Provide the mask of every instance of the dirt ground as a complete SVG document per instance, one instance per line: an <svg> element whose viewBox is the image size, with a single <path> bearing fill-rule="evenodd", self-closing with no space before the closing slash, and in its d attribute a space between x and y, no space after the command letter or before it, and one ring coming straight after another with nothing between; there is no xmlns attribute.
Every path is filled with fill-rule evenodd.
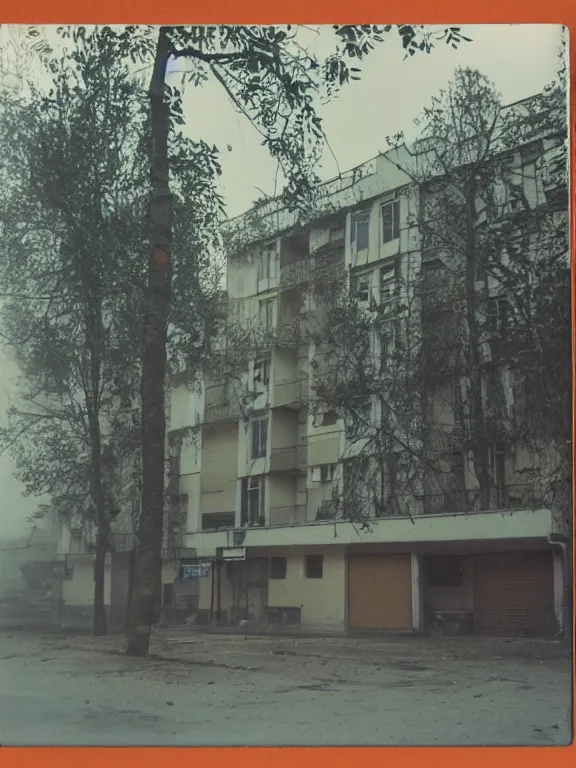
<svg viewBox="0 0 576 768"><path fill-rule="evenodd" d="M298 639L191 634L157 632L149 660L134 660L123 655L124 638L65 637L15 632L0 633L0 742L5 745L414 745L565 745L571 742L571 664L560 646L554 644L433 638L302 638Z"/></svg>

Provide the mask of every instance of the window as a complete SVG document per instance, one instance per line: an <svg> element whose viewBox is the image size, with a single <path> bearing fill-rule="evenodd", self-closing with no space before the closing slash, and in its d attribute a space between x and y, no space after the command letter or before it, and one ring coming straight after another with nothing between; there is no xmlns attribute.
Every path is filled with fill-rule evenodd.
<svg viewBox="0 0 576 768"><path fill-rule="evenodd" d="M436 556L426 558L426 565L425 569L427 578L427 585L430 587L459 587L463 586L464 557L459 556Z"/></svg>
<svg viewBox="0 0 576 768"><path fill-rule="evenodd" d="M506 446L502 443L496 443L489 447L489 457L490 471L496 488L500 488L505 484L506 466Z"/></svg>
<svg viewBox="0 0 576 768"><path fill-rule="evenodd" d="M449 474L446 479L446 483L448 492L456 492L460 495L465 489L465 476L462 452L456 451L450 454L447 454L445 458L446 462L449 467Z"/></svg>
<svg viewBox="0 0 576 768"><path fill-rule="evenodd" d="M274 299L261 301L259 306L260 324L265 331L270 331L273 329L274 321Z"/></svg>
<svg viewBox="0 0 576 768"><path fill-rule="evenodd" d="M381 324L378 330L378 350L381 370L383 370L390 361L395 351L399 334L398 323L388 320Z"/></svg>
<svg viewBox="0 0 576 768"><path fill-rule="evenodd" d="M380 303L383 305L387 304L398 296L399 292L398 275L398 266L396 262L394 262L380 269Z"/></svg>
<svg viewBox="0 0 576 768"><path fill-rule="evenodd" d="M323 576L323 555L310 555L305 557L305 577L308 579L321 579Z"/></svg>
<svg viewBox="0 0 576 768"><path fill-rule="evenodd" d="M336 468L336 464L327 464L323 465L312 467L311 476L312 481L315 482L327 483L332 481Z"/></svg>
<svg viewBox="0 0 576 768"><path fill-rule="evenodd" d="M527 377L521 371L515 370L511 370L511 382L514 412L515 418L522 423L528 414L528 386Z"/></svg>
<svg viewBox="0 0 576 768"><path fill-rule="evenodd" d="M490 333L495 336L499 336L501 339L505 339L508 327L509 315L509 305L507 300L502 297L493 297L488 299L487 312L487 326Z"/></svg>
<svg viewBox="0 0 576 768"><path fill-rule="evenodd" d="M268 418L260 418L252 421L252 446L251 455L252 459L262 458L266 456L267 448Z"/></svg>
<svg viewBox="0 0 576 768"><path fill-rule="evenodd" d="M313 416L313 425L315 428L320 427L332 426L337 424L338 418L338 414L333 410L328 410L324 411L320 411L316 412Z"/></svg>
<svg viewBox="0 0 576 768"><path fill-rule="evenodd" d="M270 560L270 565L269 578L281 580L286 579L287 567L287 558L283 557L271 557Z"/></svg>
<svg viewBox="0 0 576 768"><path fill-rule="evenodd" d="M258 276L259 280L274 278L276 275L276 251L277 253L276 241L263 246L259 261L259 272Z"/></svg>
<svg viewBox="0 0 576 768"><path fill-rule="evenodd" d="M355 214L352 219L352 229L351 227L352 240L355 247L356 251L367 250L369 243L369 234L370 210L362 211Z"/></svg>
<svg viewBox="0 0 576 768"><path fill-rule="evenodd" d="M268 387L270 380L270 359L255 361L254 368L254 390L265 391Z"/></svg>
<svg viewBox="0 0 576 768"><path fill-rule="evenodd" d="M359 302L366 303L370 300L372 283L372 272L352 277L352 293Z"/></svg>
<svg viewBox="0 0 576 768"><path fill-rule="evenodd" d="M329 233L329 242L338 242L344 239L344 227L331 227Z"/></svg>
<svg viewBox="0 0 576 768"><path fill-rule="evenodd" d="M394 200L381 205L381 211L383 234L383 243L391 242L399 237L399 200Z"/></svg>
<svg viewBox="0 0 576 768"><path fill-rule="evenodd" d="M209 530L230 529L235 527L235 512L216 512L214 513L206 513L202 514L201 525L202 530Z"/></svg>
<svg viewBox="0 0 576 768"><path fill-rule="evenodd" d="M366 435L373 421L372 414L372 402L370 398L357 398L356 401L351 403L350 411L346 414L345 423L345 434L348 439L358 439Z"/></svg>
<svg viewBox="0 0 576 768"><path fill-rule="evenodd" d="M264 476L254 476L242 479L241 498L241 526L265 526L264 500Z"/></svg>
<svg viewBox="0 0 576 768"><path fill-rule="evenodd" d="M326 483L331 482L334 476L335 471L336 467L336 464L327 464L321 466L321 482Z"/></svg>
<svg viewBox="0 0 576 768"><path fill-rule="evenodd" d="M166 608L170 608L174 607L174 583L163 583L163 589L162 606Z"/></svg>

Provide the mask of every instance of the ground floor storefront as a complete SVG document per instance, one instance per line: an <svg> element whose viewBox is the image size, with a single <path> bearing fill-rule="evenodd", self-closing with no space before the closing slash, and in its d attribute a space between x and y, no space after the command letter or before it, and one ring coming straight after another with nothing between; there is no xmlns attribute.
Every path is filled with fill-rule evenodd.
<svg viewBox="0 0 576 768"><path fill-rule="evenodd" d="M187 561L198 566L192 579L197 597L196 608L188 619L198 625L290 627L311 633L369 632L373 631L426 632L451 635L472 634L491 636L552 638L563 633L565 571L561 551L541 543L519 541L484 544L480 542L428 546L424 543L405 552L400 546L357 545L310 548L304 547L247 549L239 559L203 558Z"/></svg>

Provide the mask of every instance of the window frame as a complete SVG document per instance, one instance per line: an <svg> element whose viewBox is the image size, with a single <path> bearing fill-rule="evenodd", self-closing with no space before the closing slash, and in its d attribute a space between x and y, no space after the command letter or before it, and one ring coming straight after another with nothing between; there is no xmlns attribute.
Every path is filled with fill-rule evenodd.
<svg viewBox="0 0 576 768"><path fill-rule="evenodd" d="M240 521L241 527L260 527L265 524L265 475L252 475L241 479L241 500ZM254 511L253 506L253 498L257 496L256 515L250 514ZM243 513L245 513L245 519L243 519Z"/></svg>
<svg viewBox="0 0 576 768"><path fill-rule="evenodd" d="M400 202L398 198L393 198L395 199L385 201L380 204L380 218L382 229L382 244L393 242L400 238ZM384 216L384 211L391 210L391 224L385 223ZM387 238L387 232L391 235Z"/></svg>
<svg viewBox="0 0 576 768"><path fill-rule="evenodd" d="M274 327L274 306L275 300L273 299L264 299L259 302L259 318L261 327L266 331L272 331Z"/></svg>
<svg viewBox="0 0 576 768"><path fill-rule="evenodd" d="M268 416L262 416L251 419L251 428L251 447L250 451L251 459L254 460L266 458L268 445L268 430L269 420ZM262 434L264 434L264 438L262 440ZM262 448L262 443L264 444Z"/></svg>
<svg viewBox="0 0 576 768"><path fill-rule="evenodd" d="M351 286L353 295L359 304L368 304L373 296L374 276L374 270L366 271L360 272L351 276ZM366 298L362 297L359 286L362 281L367 283L366 292Z"/></svg>
<svg viewBox="0 0 576 768"><path fill-rule="evenodd" d="M304 579L323 579L324 554L312 554L304 556ZM319 570L314 575L311 571L311 567L314 563L319 566Z"/></svg>
<svg viewBox="0 0 576 768"><path fill-rule="evenodd" d="M363 209L352 214L351 230L352 236L352 244L356 253L369 249L371 209ZM366 230L365 232L365 245L359 246L359 225L364 225Z"/></svg>
<svg viewBox="0 0 576 768"><path fill-rule="evenodd" d="M287 557L270 557L269 564L269 580L286 580L287 576ZM273 566L273 562L277 565L281 564L284 566L278 571L284 575L278 575Z"/></svg>
<svg viewBox="0 0 576 768"><path fill-rule="evenodd" d="M263 387L263 391L267 390L270 382L271 374L271 362L270 358L262 358L254 361L253 372L253 388L256 389L257 383L261 383ZM257 379L257 369L261 369L260 379Z"/></svg>

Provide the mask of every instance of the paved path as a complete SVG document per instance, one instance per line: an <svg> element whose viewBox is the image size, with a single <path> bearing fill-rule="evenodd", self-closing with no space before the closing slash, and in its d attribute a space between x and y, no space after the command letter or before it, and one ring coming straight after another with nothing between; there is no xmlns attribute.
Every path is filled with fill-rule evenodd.
<svg viewBox="0 0 576 768"><path fill-rule="evenodd" d="M523 745L556 745L570 743L571 669L568 661L514 658L476 658L469 653L442 653L442 643L422 648L417 644L354 641L282 640L206 637L156 639L153 650L155 657L145 661L124 657L121 638L62 638L0 633L0 742L5 745Z"/></svg>

